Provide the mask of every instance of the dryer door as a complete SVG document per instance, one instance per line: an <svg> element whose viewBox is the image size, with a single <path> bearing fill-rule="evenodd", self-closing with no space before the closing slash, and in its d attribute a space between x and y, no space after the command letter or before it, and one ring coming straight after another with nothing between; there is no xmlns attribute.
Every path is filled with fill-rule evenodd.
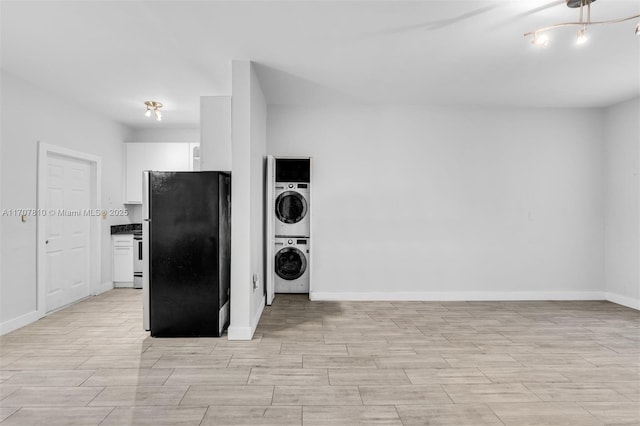
<svg viewBox="0 0 640 426"><path fill-rule="evenodd" d="M285 191L276 198L275 205L275 212L278 219L282 222L288 224L298 223L306 216L308 207L307 202L303 195L295 191Z"/></svg>
<svg viewBox="0 0 640 426"><path fill-rule="evenodd" d="M302 276L306 270L307 262L305 255L298 249L294 247L286 247L277 252L275 259L275 272L281 279L292 281Z"/></svg>

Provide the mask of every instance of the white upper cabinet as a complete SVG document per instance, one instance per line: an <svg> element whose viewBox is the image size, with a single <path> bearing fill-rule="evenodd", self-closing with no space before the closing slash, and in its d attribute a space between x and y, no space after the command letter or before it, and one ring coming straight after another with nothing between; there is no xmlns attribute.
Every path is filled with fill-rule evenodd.
<svg viewBox="0 0 640 426"><path fill-rule="evenodd" d="M134 143L130 144L125 144L125 176L124 180L125 184L125 195L124 203L135 203L137 204L142 202L142 170L144 170L145 156L145 144L141 143Z"/></svg>
<svg viewBox="0 0 640 426"><path fill-rule="evenodd" d="M163 171L186 171L199 170L199 144L187 143L125 143L125 172L124 203L129 204L142 204L142 172L146 170Z"/></svg>

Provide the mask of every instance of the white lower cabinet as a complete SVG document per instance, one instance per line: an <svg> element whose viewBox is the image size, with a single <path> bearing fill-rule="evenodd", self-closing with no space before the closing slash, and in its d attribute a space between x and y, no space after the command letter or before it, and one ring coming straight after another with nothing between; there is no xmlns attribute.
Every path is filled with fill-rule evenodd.
<svg viewBox="0 0 640 426"><path fill-rule="evenodd" d="M113 268L112 275L115 288L116 287L133 287L134 272L133 255L133 236L130 234L125 234L123 235L116 235L112 236L112 262Z"/></svg>

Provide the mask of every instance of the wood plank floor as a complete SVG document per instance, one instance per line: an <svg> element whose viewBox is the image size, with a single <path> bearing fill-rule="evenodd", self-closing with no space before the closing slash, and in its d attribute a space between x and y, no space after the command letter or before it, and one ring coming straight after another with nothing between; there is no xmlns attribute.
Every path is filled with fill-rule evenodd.
<svg viewBox="0 0 640 426"><path fill-rule="evenodd" d="M119 288L57 312L37 322L0 338L0 421L2 425L357 425L571 425L640 424L640 312L607 302L309 302L305 296L278 295L273 306L266 308L252 342L229 342L226 338L152 339L141 327L141 291Z"/></svg>

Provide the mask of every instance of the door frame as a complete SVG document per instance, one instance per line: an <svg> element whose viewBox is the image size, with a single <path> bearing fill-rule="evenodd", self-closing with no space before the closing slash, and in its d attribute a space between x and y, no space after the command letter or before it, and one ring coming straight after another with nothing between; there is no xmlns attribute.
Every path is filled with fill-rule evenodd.
<svg viewBox="0 0 640 426"><path fill-rule="evenodd" d="M265 244L265 281L266 305L271 306L275 297L274 272L274 235L275 181L275 157L269 154L266 159L266 166L265 171L266 175L265 200L266 207L265 224L265 236L264 240Z"/></svg>
<svg viewBox="0 0 640 426"><path fill-rule="evenodd" d="M38 141L37 178L37 205L36 229L37 236L36 245L36 275L37 287L36 310L40 319L46 315L46 238L45 222L46 218L43 210L46 204L47 188L47 171L48 159L50 155L56 155L87 162L90 166L91 181L89 186L91 201L91 209L101 210L101 199L102 161L100 156L93 155L78 151L45 143ZM90 215L89 256L90 261L89 270L89 294L94 295L99 292L101 275L101 243L102 237L100 220L101 215Z"/></svg>
<svg viewBox="0 0 640 426"><path fill-rule="evenodd" d="M309 254L306 258L309 277L309 300L314 300L313 289L313 279L312 270L313 258L315 255L313 247L313 223L312 219L313 193L313 157L295 157L267 155L266 158L265 177L265 190L264 201L266 209L265 220L265 236L264 240L265 244L264 250L265 256L265 278L266 305L272 305L275 295L275 268L274 257L276 252L275 247L275 232L274 228L275 214L275 203L276 199L275 192L275 169L276 159L297 158L295 159L309 158L309 191L307 203L307 214L309 217L309 227L308 244Z"/></svg>

